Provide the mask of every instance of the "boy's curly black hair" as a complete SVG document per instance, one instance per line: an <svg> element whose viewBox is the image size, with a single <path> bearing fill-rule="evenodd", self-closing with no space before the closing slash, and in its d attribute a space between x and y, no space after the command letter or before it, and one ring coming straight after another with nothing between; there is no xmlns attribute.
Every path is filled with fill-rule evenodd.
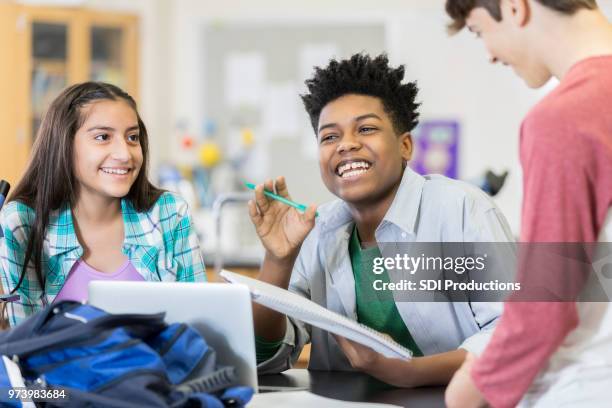
<svg viewBox="0 0 612 408"><path fill-rule="evenodd" d="M391 68L386 54L379 55L373 59L368 55L359 53L340 61L332 59L326 68L315 67L315 73L313 77L305 81L309 93L300 95L316 135L318 131L318 122L321 111L328 103L346 94L359 94L377 97L381 99L385 111L389 114L395 131L398 135L412 130L418 123L418 115L417 109L420 104L415 102L418 91L416 82L401 83L404 76L404 66L400 64L399 68Z"/></svg>

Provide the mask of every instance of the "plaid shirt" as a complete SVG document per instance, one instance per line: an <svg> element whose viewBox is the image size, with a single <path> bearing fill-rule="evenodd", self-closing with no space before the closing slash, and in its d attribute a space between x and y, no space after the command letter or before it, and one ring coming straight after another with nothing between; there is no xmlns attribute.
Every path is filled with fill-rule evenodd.
<svg viewBox="0 0 612 408"><path fill-rule="evenodd" d="M204 264L199 245L186 202L175 194L164 192L148 212L137 212L129 200L121 199L125 236L122 251L146 281L171 281L200 282L206 280ZM21 299L8 305L9 322L13 326L53 301L63 286L73 265L84 253L76 235L70 206L66 202L60 209L51 211L43 245L42 266L46 288L42 291L36 277L32 261L28 266L26 276L17 292ZM9 293L18 283L25 255L29 233L35 217L34 210L21 202L11 201L5 205L0 214L0 226L4 235L0 240L0 270L4 292Z"/></svg>

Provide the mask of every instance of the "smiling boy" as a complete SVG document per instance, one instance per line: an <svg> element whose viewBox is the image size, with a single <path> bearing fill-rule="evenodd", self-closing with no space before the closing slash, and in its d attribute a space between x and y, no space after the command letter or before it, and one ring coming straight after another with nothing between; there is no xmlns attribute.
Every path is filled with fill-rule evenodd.
<svg viewBox="0 0 612 408"><path fill-rule="evenodd" d="M378 296L367 282L372 276L373 260L381 255L377 243L508 241L512 239L506 221L492 202L483 192L467 184L440 176L420 176L406 166L412 155L411 131L418 123L417 86L413 83L403 83L404 67L389 68L387 57L357 54L346 60L332 60L326 68L316 68L314 77L306 82L309 92L301 97L312 123L318 145L320 174L325 186L340 199L320 207L315 223L315 208L311 207L303 214L263 195L263 188L289 198L286 182L282 177L257 186L254 201L249 203L250 215L266 251L259 279L299 294L327 308L387 334L414 353L416 357L409 361L387 358L367 348L257 305L254 310L259 368L261 372L277 372L290 368L306 343L312 343L309 368L323 370L361 370L398 387L446 383L464 359L466 350L477 351L484 347L500 313L500 305L495 303L461 302L400 302L391 297Z"/></svg>
<svg viewBox="0 0 612 408"><path fill-rule="evenodd" d="M521 242L595 243L612 241L612 78L612 25L598 8L595 0L447 0L446 9L453 20L452 27L456 32L465 26L483 40L492 63L499 62L510 66L532 88L542 87L552 76L560 80L559 85L530 111L522 123L520 156L524 174ZM612 308L608 302L509 302L489 346L480 357L470 356L447 389L447 405L454 407L477 407L488 403L496 407L513 407L520 403L529 406L608 406L612 371ZM562 272L555 276L557 281L569 282L573 277ZM557 272L559 268L539 271L541 276Z"/></svg>

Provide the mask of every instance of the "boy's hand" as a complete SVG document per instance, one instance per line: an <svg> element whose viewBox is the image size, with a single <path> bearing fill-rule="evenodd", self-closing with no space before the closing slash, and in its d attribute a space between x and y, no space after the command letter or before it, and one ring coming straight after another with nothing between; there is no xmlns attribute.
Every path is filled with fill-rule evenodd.
<svg viewBox="0 0 612 408"><path fill-rule="evenodd" d="M464 360L466 354L465 350L456 350L423 357L417 357L407 360L396 358L389 358L365 346L334 334L336 340L351 363L352 367L367 373L376 378L389 384L399 387L416 387L428 385L446 385Z"/></svg>
<svg viewBox="0 0 612 408"><path fill-rule="evenodd" d="M348 359L352 367L358 370L366 373L386 383L399 387L409 387L416 386L413 370L411 368L413 361L409 361L386 357L368 347L334 334L334 337Z"/></svg>
<svg viewBox="0 0 612 408"><path fill-rule="evenodd" d="M463 364L453 377L446 390L445 395L445 402L448 407L453 408L474 408L483 407L487 405L486 401L476 387L470 375L471 370L476 358L473 354L468 353Z"/></svg>
<svg viewBox="0 0 612 408"><path fill-rule="evenodd" d="M258 235L268 254L278 260L285 260L296 256L305 238L315 225L315 218L316 208L310 205L304 214L289 206L264 195L264 188L269 191L288 199L290 198L284 177L278 177L275 182L268 180L263 184L257 185L255 192L255 201L251 200L248 204L250 217L256 229Z"/></svg>

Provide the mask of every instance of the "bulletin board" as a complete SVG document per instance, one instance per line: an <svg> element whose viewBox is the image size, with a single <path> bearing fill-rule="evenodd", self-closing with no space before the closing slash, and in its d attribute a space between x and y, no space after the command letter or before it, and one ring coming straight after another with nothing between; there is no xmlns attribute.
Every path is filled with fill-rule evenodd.
<svg viewBox="0 0 612 408"><path fill-rule="evenodd" d="M412 159L409 164L414 170L420 174L440 174L450 178L458 179L458 163L460 131L460 125L458 121L452 120L422 120L417 127L412 133L413 137L413 154Z"/></svg>
<svg viewBox="0 0 612 408"><path fill-rule="evenodd" d="M252 24L210 22L204 26L204 113L208 128L214 129L214 138L230 156L232 149L240 144L241 129L248 128L252 130L256 145L242 171L254 182L281 175L286 176L293 198L297 201L320 204L334 197L325 188L319 176L315 135L298 95L305 91L304 80L312 76L314 65L326 65L331 57L346 58L359 51L375 55L385 52L385 28L383 23L339 23L335 22L311 24L266 23Z"/></svg>

